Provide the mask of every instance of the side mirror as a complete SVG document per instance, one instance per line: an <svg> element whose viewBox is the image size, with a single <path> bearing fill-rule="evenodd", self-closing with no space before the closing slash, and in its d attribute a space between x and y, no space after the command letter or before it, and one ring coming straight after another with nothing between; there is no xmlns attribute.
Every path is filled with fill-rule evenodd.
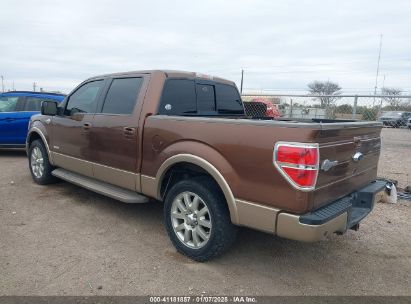
<svg viewBox="0 0 411 304"><path fill-rule="evenodd" d="M58 111L58 109L57 102L53 101L43 101L41 105L41 114L44 115L54 116L57 115Z"/></svg>

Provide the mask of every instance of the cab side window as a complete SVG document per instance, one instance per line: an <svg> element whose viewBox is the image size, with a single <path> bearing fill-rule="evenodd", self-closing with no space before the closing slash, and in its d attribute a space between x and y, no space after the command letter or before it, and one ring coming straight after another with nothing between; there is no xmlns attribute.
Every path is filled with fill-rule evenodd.
<svg viewBox="0 0 411 304"><path fill-rule="evenodd" d="M67 116L71 116L77 113L95 113L97 105L99 95L103 87L104 82L102 79L97 81L93 81L85 84L78 89L69 97L67 105L64 114Z"/></svg>
<svg viewBox="0 0 411 304"><path fill-rule="evenodd" d="M132 113L136 103L137 99L143 80L143 78L121 78L117 79L114 79L111 84L104 102L103 108L101 112L109 114L122 114L126 115Z"/></svg>
<svg viewBox="0 0 411 304"><path fill-rule="evenodd" d="M41 103L44 101L53 101L55 100L45 98L33 97L26 97L23 108L23 111L34 112L39 112L41 109Z"/></svg>
<svg viewBox="0 0 411 304"><path fill-rule="evenodd" d="M17 110L17 106L18 98L20 97L14 96L1 96L0 99L0 112L13 112Z"/></svg>

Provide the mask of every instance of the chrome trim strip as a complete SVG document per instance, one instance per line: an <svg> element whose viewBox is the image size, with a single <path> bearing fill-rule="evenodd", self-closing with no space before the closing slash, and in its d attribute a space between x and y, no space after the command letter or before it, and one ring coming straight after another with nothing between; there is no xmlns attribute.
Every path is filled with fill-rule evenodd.
<svg viewBox="0 0 411 304"><path fill-rule="evenodd" d="M375 165L375 166L367 168L365 170L358 172L356 172L356 174L344 177L344 178L334 181L324 185L319 186L321 187L316 188L317 190L325 188L330 186L341 182L351 178L356 177L368 171L372 170L377 169L378 165Z"/></svg>
<svg viewBox="0 0 411 304"><path fill-rule="evenodd" d="M320 148L324 148L333 147L337 146L354 144L354 141L346 141L340 142L342 141L336 141L338 142L333 142L325 143L320 145ZM360 139L361 144L362 143L367 142L380 140L382 138L380 137L371 137L373 138L368 138Z"/></svg>

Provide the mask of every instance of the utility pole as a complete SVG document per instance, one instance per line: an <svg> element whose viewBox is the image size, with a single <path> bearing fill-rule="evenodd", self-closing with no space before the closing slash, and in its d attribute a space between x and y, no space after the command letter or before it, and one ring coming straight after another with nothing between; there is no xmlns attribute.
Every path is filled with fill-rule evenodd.
<svg viewBox="0 0 411 304"><path fill-rule="evenodd" d="M36 89L36 82L33 82L33 90L35 93Z"/></svg>
<svg viewBox="0 0 411 304"><path fill-rule="evenodd" d="M373 105L374 107L375 100L375 96L377 92L378 77L379 71L380 61L381 55L382 43L382 39L383 35L381 33L380 37L379 52L377 64L376 77L375 81L374 94L374 98Z"/></svg>
<svg viewBox="0 0 411 304"><path fill-rule="evenodd" d="M1 74L1 79L2 91L4 94L4 78Z"/></svg>
<svg viewBox="0 0 411 304"><path fill-rule="evenodd" d="M241 72L241 79L240 92L242 95L243 87L243 81L244 73L244 69L242 69Z"/></svg>

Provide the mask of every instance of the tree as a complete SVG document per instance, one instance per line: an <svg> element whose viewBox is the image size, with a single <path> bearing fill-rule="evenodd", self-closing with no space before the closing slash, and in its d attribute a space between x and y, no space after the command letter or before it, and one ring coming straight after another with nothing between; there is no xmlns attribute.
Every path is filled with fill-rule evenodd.
<svg viewBox="0 0 411 304"><path fill-rule="evenodd" d="M393 110L400 108L401 98L398 98L401 96L402 90L397 88L391 88L385 87L381 89L381 93L386 97L382 98L388 103Z"/></svg>
<svg viewBox="0 0 411 304"><path fill-rule="evenodd" d="M314 81L308 84L308 86L309 90L312 95L317 95L320 97L316 97L320 100L321 104L321 107L327 107L333 104L336 99L337 101L338 97L337 96L342 93L340 92L342 88L341 88L338 83L336 83L328 81ZM332 97L335 96L337 97Z"/></svg>

